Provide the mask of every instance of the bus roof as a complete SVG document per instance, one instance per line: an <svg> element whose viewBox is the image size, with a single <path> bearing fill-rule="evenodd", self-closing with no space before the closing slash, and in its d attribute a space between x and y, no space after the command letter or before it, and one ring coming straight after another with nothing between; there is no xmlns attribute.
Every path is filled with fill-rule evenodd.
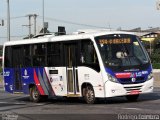
<svg viewBox="0 0 160 120"><path fill-rule="evenodd" d="M130 32L116 31L104 31L96 32L95 31L88 33L89 32L85 33L85 31L83 34L83 32L75 34L65 35L57 36L53 35L49 35L41 37L28 39L17 40L5 42L4 45L5 46L19 45L32 44L39 43L50 42L63 41L74 40L83 39L87 39L98 36L113 34L132 34L132 35L134 34Z"/></svg>

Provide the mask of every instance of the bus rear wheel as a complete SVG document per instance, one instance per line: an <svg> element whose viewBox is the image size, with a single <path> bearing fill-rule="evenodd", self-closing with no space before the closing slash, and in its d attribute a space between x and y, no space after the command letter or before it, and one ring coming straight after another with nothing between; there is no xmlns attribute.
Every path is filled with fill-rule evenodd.
<svg viewBox="0 0 160 120"><path fill-rule="evenodd" d="M34 102L39 102L43 99L42 98L36 86L34 86L30 88L30 100Z"/></svg>
<svg viewBox="0 0 160 120"><path fill-rule="evenodd" d="M85 90L84 94L84 98L86 103L89 104L94 104L96 99L95 98L95 94L92 86L87 86L87 87L83 89L85 89L84 92Z"/></svg>
<svg viewBox="0 0 160 120"><path fill-rule="evenodd" d="M137 101L137 100L139 96L140 95L127 95L126 97L128 101L132 102Z"/></svg>

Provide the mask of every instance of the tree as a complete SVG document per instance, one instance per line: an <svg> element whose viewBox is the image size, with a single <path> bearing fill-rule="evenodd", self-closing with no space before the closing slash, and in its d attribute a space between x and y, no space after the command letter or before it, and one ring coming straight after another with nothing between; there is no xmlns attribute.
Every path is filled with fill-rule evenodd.
<svg viewBox="0 0 160 120"><path fill-rule="evenodd" d="M159 50L160 46L160 34L158 34L158 35L155 39L152 44L153 46L154 52L157 51L158 48Z"/></svg>

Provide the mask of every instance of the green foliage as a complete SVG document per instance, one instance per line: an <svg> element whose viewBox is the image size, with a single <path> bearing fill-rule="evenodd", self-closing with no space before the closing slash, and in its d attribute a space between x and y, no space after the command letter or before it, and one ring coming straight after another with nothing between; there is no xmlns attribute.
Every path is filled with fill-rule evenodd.
<svg viewBox="0 0 160 120"><path fill-rule="evenodd" d="M2 83L2 76L0 74L0 79L0 83ZM3 70L2 71L2 67L0 67L0 73L1 74Z"/></svg>
<svg viewBox="0 0 160 120"><path fill-rule="evenodd" d="M0 56L2 56L2 50L0 50Z"/></svg>
<svg viewBox="0 0 160 120"><path fill-rule="evenodd" d="M160 63L160 48L159 48L155 50L154 51L151 56L151 59L152 63Z"/></svg>
<svg viewBox="0 0 160 120"><path fill-rule="evenodd" d="M152 65L154 69L160 69L160 36L159 34L157 38L155 38L155 39L151 44L152 49L152 53L150 57L151 59ZM145 47L149 52L150 49L150 42L146 41L143 41L143 43Z"/></svg>
<svg viewBox="0 0 160 120"><path fill-rule="evenodd" d="M156 69L160 69L160 63L152 63L153 68Z"/></svg>
<svg viewBox="0 0 160 120"><path fill-rule="evenodd" d="M154 69L160 69L160 48L156 49L155 49L151 56L151 61Z"/></svg>
<svg viewBox="0 0 160 120"><path fill-rule="evenodd" d="M0 69L0 73L3 71L1 66Z"/></svg>

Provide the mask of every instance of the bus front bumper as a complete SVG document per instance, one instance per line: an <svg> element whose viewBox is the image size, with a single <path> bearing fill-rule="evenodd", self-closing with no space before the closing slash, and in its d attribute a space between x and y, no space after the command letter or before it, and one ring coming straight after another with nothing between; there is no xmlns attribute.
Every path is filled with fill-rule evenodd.
<svg viewBox="0 0 160 120"><path fill-rule="evenodd" d="M122 96L131 95L142 94L149 93L153 92L153 83L154 79L152 77L152 79L147 81L143 83L137 84L126 84L124 85L119 83L115 83L110 81L107 81L105 84L105 97L111 97Z"/></svg>

